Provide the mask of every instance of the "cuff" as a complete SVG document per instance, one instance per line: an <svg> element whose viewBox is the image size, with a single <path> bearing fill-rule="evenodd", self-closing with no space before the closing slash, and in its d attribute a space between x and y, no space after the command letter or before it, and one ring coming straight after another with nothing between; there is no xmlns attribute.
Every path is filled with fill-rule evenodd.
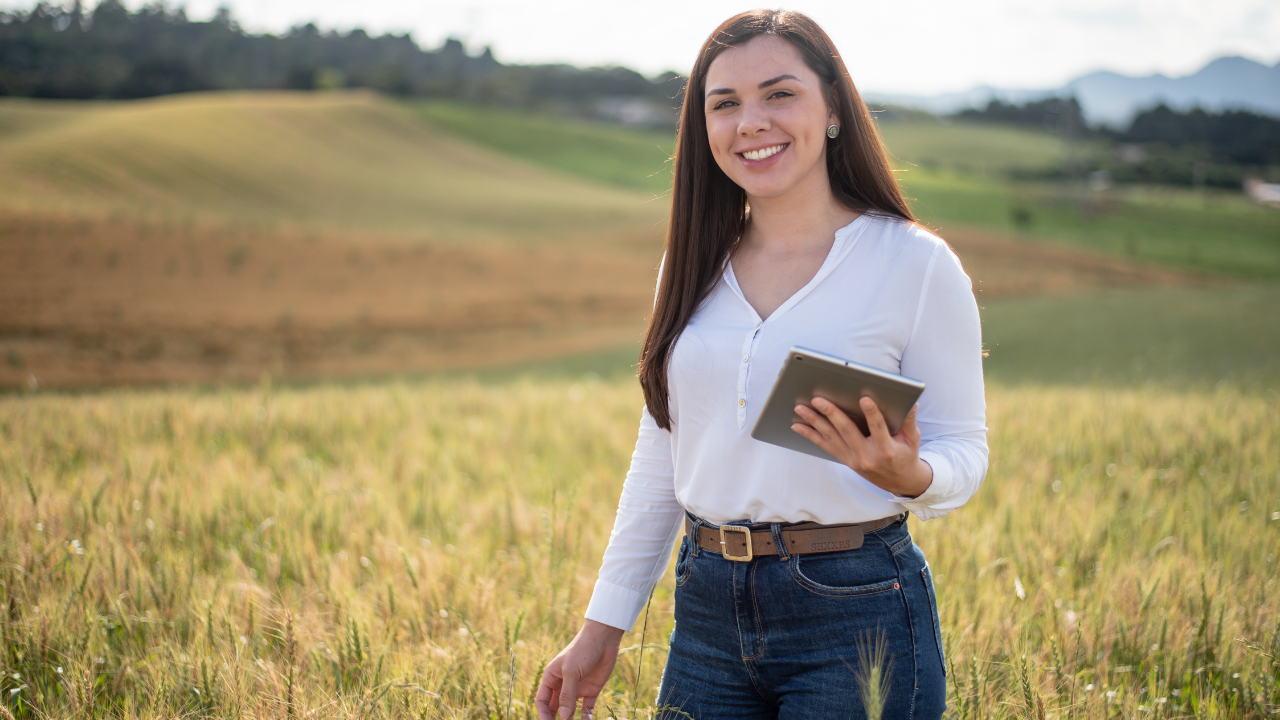
<svg viewBox="0 0 1280 720"><path fill-rule="evenodd" d="M942 454L926 451L920 451L919 458L929 464L933 472L932 482L925 492L915 498L893 495L892 499L922 520L927 520L944 515L948 511L935 509L931 506L939 504L953 494L954 472L949 462Z"/></svg>
<svg viewBox="0 0 1280 720"><path fill-rule="evenodd" d="M633 628L640 613L648 600L648 596L626 587L598 579L595 586L584 617L628 632Z"/></svg>

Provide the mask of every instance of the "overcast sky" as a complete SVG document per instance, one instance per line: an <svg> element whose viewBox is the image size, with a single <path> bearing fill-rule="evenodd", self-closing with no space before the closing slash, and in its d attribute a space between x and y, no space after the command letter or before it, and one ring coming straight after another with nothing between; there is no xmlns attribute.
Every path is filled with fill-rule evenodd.
<svg viewBox="0 0 1280 720"><path fill-rule="evenodd" d="M1208 61L1224 55L1243 55L1270 65L1280 60L1280 0L880 0L797 0L785 6L811 15L832 35L861 90L926 94L963 90L982 84L1011 88L1052 88L1082 73L1106 68L1131 75L1159 72L1174 76L1192 73ZM602 0L456 0L449 2L392 0L187 0L188 16L205 20L219 4L230 5L234 16L249 30L275 32L310 21L327 30L362 27L372 33L409 31L423 47L434 48L450 35L463 38L471 49L491 45L498 60L509 63L564 62L580 65L620 64L651 74L670 69L686 73L701 42L719 22L753 4L718 0L647 0L633 3ZM0 7L30 7L32 3L0 0ZM125 0L131 8L143 4L138 0Z"/></svg>

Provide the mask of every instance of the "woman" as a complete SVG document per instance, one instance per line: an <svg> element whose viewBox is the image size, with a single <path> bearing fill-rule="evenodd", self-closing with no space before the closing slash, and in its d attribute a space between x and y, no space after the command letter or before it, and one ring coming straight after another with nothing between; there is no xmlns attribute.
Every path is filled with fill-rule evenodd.
<svg viewBox="0 0 1280 720"><path fill-rule="evenodd" d="M632 627L666 566L676 534L685 529L676 567L675 625L658 704L696 718L861 717L876 646L884 666L884 718L939 718L945 707L944 660L931 576L905 525L907 511L929 520L963 505L979 486L987 468L979 317L968 277L946 244L915 224L890 169L873 123L831 41L815 23L797 12L753 11L729 19L706 40L689 78L680 123L668 241L639 371L646 401L639 437L595 589L579 634L546 668L536 699L542 718L572 716L580 697L587 717L614 666L623 631ZM796 344L924 381L928 387L898 434L891 437L874 401L861 400L871 433L866 438L841 410L818 398L795 409L804 422L792 427L839 459L839 464L756 441L749 434L789 348ZM746 533L736 530L721 547L719 525L749 525L753 559L747 562ZM847 539L849 549L830 551L831 543L798 542L815 532Z"/></svg>

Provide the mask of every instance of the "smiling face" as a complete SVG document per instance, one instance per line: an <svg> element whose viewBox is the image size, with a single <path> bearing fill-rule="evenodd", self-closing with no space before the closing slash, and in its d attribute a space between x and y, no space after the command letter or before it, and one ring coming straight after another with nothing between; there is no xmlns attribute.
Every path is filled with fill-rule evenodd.
<svg viewBox="0 0 1280 720"><path fill-rule="evenodd" d="M795 48L787 41L771 35L758 36L744 45L723 50L707 69L704 104L710 149L719 167L754 200L785 197L791 193L830 192L825 159L827 126L836 122L836 114L829 108L819 77L805 63Z"/></svg>

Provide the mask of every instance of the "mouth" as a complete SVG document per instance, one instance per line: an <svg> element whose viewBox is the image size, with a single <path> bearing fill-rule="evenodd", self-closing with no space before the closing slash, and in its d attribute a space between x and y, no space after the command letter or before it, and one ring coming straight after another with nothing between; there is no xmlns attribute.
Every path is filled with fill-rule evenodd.
<svg viewBox="0 0 1280 720"><path fill-rule="evenodd" d="M788 147L790 143L784 143L776 145L743 152L738 154L745 159L751 161L761 161L780 153Z"/></svg>

